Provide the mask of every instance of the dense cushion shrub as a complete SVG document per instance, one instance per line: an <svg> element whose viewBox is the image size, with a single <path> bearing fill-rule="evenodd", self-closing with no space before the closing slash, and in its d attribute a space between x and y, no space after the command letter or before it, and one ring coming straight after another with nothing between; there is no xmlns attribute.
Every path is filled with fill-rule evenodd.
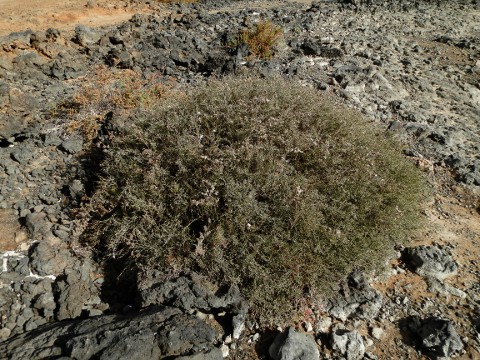
<svg viewBox="0 0 480 360"><path fill-rule="evenodd" d="M212 83L185 96L163 101L151 111L138 114L124 133L117 135L103 164L103 176L91 201L92 216L88 238L95 243L103 245L109 256L128 256L140 266L155 267L177 272L189 269L203 274L216 283L237 283L250 301L252 314L263 323L281 322L291 316L302 299L309 296L327 294L333 285L355 268L372 269L382 264L395 243L403 240L415 225L422 186L421 177L415 167L402 156L399 147L355 112L338 105L313 89L280 79L233 78Z"/></svg>

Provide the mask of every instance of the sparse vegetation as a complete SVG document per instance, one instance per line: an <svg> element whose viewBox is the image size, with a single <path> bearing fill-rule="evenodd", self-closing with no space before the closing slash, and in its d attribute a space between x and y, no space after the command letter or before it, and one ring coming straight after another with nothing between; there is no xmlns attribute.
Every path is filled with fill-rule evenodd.
<svg viewBox="0 0 480 360"><path fill-rule="evenodd" d="M128 256L142 266L155 266L175 271L192 269L219 283L232 282L239 284L251 304L253 314L264 324L286 321L305 298L313 294L327 294L331 286L354 268L372 269L382 264L395 242L402 241L417 221L417 207L422 189L421 176L415 167L402 157L396 145L365 122L359 114L334 105L314 90L279 79L264 80L241 78L215 82L180 99L162 101L155 110L137 116L128 131L117 137L104 164L104 176L91 200L92 216L88 239L94 245L105 245L110 256Z"/></svg>
<svg viewBox="0 0 480 360"><path fill-rule="evenodd" d="M282 29L274 24L270 21L261 21L253 25L249 26L245 29L239 32L230 46L235 47L241 44L245 44L248 46L250 58L257 58L268 59L272 57L274 46L277 44L283 33Z"/></svg>
<svg viewBox="0 0 480 360"><path fill-rule="evenodd" d="M128 112L134 108L147 107L170 91L169 87L153 78L146 79L140 74L132 70L111 68L104 66L96 66L83 80L78 90L71 99L62 103L55 110L57 117L62 116L67 120L66 129L68 133L78 132L82 134L86 141L89 142L94 139L107 114L114 111Z"/></svg>

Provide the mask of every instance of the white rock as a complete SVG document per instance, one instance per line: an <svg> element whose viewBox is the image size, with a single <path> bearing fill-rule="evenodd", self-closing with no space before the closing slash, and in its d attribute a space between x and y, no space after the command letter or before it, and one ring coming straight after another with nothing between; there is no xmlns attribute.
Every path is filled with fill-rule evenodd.
<svg viewBox="0 0 480 360"><path fill-rule="evenodd" d="M327 317L323 318L317 322L316 330L319 332L324 333L328 333L332 324L332 320L330 317Z"/></svg>
<svg viewBox="0 0 480 360"><path fill-rule="evenodd" d="M378 340L380 340L382 337L384 333L384 330L382 328L376 327L374 328L372 328L371 333L372 337Z"/></svg>
<svg viewBox="0 0 480 360"><path fill-rule="evenodd" d="M208 316L208 314L202 312L197 310L195 315L197 315L195 316L202 320L205 320Z"/></svg>
<svg viewBox="0 0 480 360"><path fill-rule="evenodd" d="M305 329L307 332L311 332L313 331L313 327L311 323L307 321L306 323L305 321Z"/></svg>
<svg viewBox="0 0 480 360"><path fill-rule="evenodd" d="M229 356L229 352L230 350L228 346L224 344L221 346L221 350L223 358L227 358Z"/></svg>

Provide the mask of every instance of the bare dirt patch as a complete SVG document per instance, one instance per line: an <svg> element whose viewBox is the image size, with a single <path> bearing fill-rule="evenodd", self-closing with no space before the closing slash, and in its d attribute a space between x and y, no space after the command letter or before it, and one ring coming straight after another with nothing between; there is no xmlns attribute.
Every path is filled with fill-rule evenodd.
<svg viewBox="0 0 480 360"><path fill-rule="evenodd" d="M56 28L62 30L72 30L76 25L81 24L92 27L105 26L123 22L129 19L133 14L141 12L147 12L149 8L139 5L131 6L124 2L115 0L111 1L63 0L0 0L0 36L4 36L14 32L22 31L29 29L34 31L45 30L49 28Z"/></svg>

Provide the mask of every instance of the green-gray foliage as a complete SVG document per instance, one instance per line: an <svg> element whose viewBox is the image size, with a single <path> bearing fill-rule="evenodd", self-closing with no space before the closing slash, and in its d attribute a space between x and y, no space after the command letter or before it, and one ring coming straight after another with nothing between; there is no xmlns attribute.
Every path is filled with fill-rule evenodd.
<svg viewBox="0 0 480 360"><path fill-rule="evenodd" d="M279 79L265 80L242 78L215 82L182 98L162 102L155 110L137 117L127 132L116 139L104 164L105 176L91 202L95 209L90 236L107 245L111 254L128 254L141 266L155 266L178 270L189 268L204 274L213 281L238 283L250 301L253 313L264 323L283 320L292 315L296 303L307 293L323 293L355 267L370 269L382 263L395 242L401 241L414 226L422 185L421 177L415 167L402 157L396 145L364 121L359 114L336 105L314 90Z"/></svg>

